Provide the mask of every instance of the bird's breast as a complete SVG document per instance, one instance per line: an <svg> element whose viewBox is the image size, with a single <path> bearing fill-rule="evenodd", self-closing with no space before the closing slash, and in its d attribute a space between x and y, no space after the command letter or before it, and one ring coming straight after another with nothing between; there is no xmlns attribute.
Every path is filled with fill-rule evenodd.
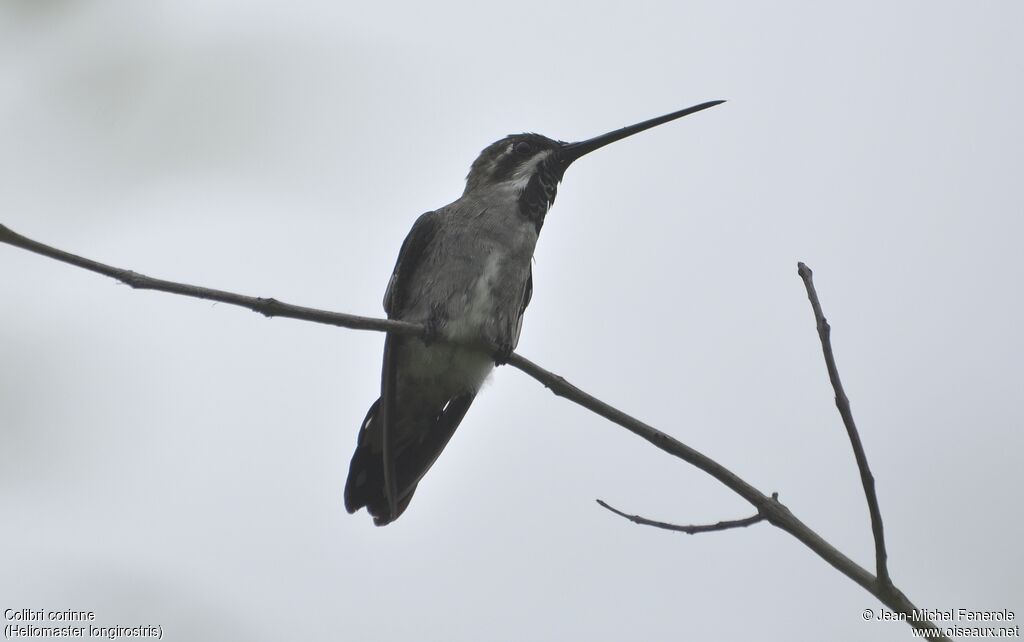
<svg viewBox="0 0 1024 642"><path fill-rule="evenodd" d="M502 314L502 288L512 286L507 273L506 259L501 251L494 249L486 255L473 282L457 297L449 318L446 330L450 337L457 340L472 340L479 337L488 324Z"/></svg>

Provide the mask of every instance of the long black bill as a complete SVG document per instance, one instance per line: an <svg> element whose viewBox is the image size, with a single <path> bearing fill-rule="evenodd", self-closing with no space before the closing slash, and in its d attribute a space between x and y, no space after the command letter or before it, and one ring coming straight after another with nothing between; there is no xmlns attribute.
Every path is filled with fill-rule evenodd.
<svg viewBox="0 0 1024 642"><path fill-rule="evenodd" d="M564 168L580 157L604 146L632 135L671 121L703 110L721 104L725 100L717 100L700 104L616 130L584 141L564 144L559 153Z"/></svg>

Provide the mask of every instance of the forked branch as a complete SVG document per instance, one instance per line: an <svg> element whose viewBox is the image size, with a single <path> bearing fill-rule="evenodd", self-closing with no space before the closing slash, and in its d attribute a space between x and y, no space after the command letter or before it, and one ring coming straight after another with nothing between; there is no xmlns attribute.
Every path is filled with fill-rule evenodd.
<svg viewBox="0 0 1024 642"><path fill-rule="evenodd" d="M827 562L873 595L893 611L906 615L908 624L917 629L928 630L930 639L947 640L933 623L915 619L915 605L892 584L886 571L882 581L835 548L796 517L774 497L769 497L717 462L670 436L636 419L579 389L562 377L548 371L514 352L506 362L537 380L556 394L582 406L645 439L658 448L691 464L712 476L751 504L757 511L757 521L766 521L789 533ZM250 309L269 317L279 316L360 330L372 330L423 337L424 329L416 324L338 313L284 303L272 298L260 298L149 277L132 271L110 266L63 251L22 236L0 224L0 241L51 258L117 279L134 288L156 290L190 297L217 301ZM855 448L859 448L858 463L864 454L857 438ZM874 495L872 482L870 486L869 505ZM879 517L876 541L881 534ZM881 572L885 569L883 547L882 559Z"/></svg>

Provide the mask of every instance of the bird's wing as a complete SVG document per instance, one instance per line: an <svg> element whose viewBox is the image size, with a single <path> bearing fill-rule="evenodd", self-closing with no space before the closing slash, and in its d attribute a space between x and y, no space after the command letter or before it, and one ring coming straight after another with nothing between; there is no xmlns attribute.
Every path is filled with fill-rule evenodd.
<svg viewBox="0 0 1024 642"><path fill-rule="evenodd" d="M391 277L385 293L383 305L389 318L396 318L408 296L408 277L414 273L426 250L436 233L437 227L437 212L426 212L418 217L402 245Z"/></svg>
<svg viewBox="0 0 1024 642"><path fill-rule="evenodd" d="M390 521L397 517L398 508L397 499L397 481L395 473L395 455L394 434L391 423L395 413L394 404L397 372L394 343L400 339L386 334L383 361L380 406L381 420L382 462L384 488L390 514Z"/></svg>
<svg viewBox="0 0 1024 642"><path fill-rule="evenodd" d="M428 212L419 216L403 243L385 294L383 304L389 318L398 318L408 300L410 276L415 272L436 233L437 225L437 216L435 212ZM391 422L395 414L396 356L399 339L388 334L385 340L380 401L383 475L386 495L392 519L397 516L398 509L397 482L395 470L395 445Z"/></svg>
<svg viewBox="0 0 1024 642"><path fill-rule="evenodd" d="M532 273L532 266L528 266L528 276L523 296L523 299L519 313L520 320L523 316L525 311L532 299L533 290Z"/></svg>
<svg viewBox="0 0 1024 642"><path fill-rule="evenodd" d="M415 489L418 483L435 462L450 440L475 398L477 392L466 392L451 399L437 417L430 429L424 433L424 437L422 441L397 454L397 492L396 497L399 503L408 498Z"/></svg>
<svg viewBox="0 0 1024 642"><path fill-rule="evenodd" d="M513 350L517 345L521 332L524 315L527 308L532 298L533 289L532 274L532 266L528 266L528 277L524 289L522 301L515 324L512 340L512 344Z"/></svg>

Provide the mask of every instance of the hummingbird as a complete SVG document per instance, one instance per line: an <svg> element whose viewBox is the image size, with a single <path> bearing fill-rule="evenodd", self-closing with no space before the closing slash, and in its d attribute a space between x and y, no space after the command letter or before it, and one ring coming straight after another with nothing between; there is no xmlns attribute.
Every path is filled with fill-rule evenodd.
<svg viewBox="0 0 1024 642"><path fill-rule="evenodd" d="M358 431L357 447L351 461L344 496L346 509L350 514L365 507L378 527L391 523L406 510L420 481L446 447L493 367L505 363L518 343L524 314L533 292L531 261L540 232L566 169L580 157L620 139L725 102L717 99L570 144L533 133L512 134L486 147L472 164L462 196L451 204L419 216L403 243L384 296L383 306L388 318L424 325L424 337L387 335L384 346L380 397L371 405Z"/></svg>

